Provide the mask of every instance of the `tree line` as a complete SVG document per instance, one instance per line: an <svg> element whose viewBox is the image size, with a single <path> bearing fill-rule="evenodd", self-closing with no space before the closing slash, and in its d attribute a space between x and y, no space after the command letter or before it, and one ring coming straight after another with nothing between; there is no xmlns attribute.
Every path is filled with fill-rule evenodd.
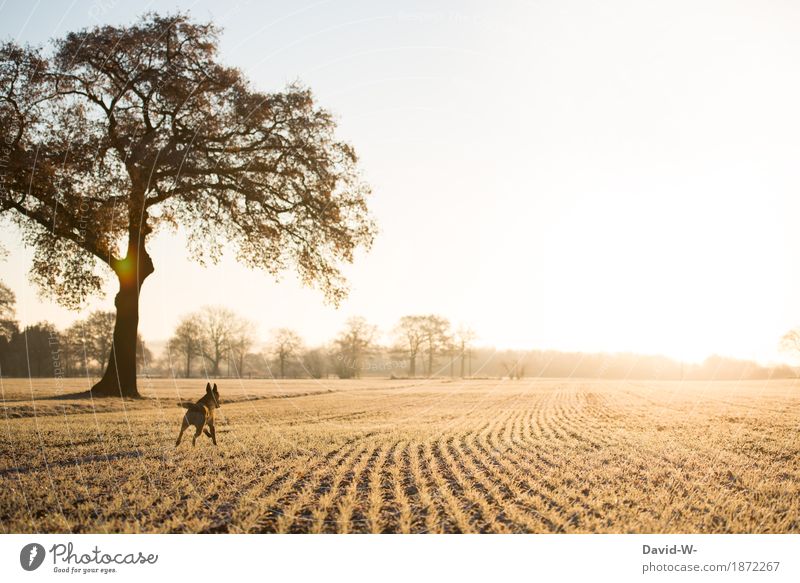
<svg viewBox="0 0 800 583"><path fill-rule="evenodd" d="M377 343L378 329L361 317L351 317L333 341L321 346L308 346L297 331L287 328L273 330L266 345L259 345L255 323L225 307L209 306L184 316L179 321L160 355L155 357L139 334L137 338L137 371L138 375L213 378L217 377L320 378L335 377L349 379L365 375L400 376L416 376L420 369L425 376L439 376L442 359L449 359L449 373L454 374L454 365L458 360L461 377L469 374L466 365L474 333L465 329L451 331L448 319L435 315L404 316L390 333L394 341L388 345ZM113 312L97 310L61 331L52 323L42 322L20 328L15 316L15 294L0 281L0 375L7 377L97 376L101 374L111 347L115 317Z"/></svg>
<svg viewBox="0 0 800 583"><path fill-rule="evenodd" d="M84 319L78 320L62 331L50 322L41 322L20 328L15 315L15 293L0 281L0 374L6 377L55 377L98 376L102 373L111 347L115 316L115 312L98 310L92 312ZM153 357L140 335L137 335L136 368L139 374L144 373Z"/></svg>
<svg viewBox="0 0 800 583"><path fill-rule="evenodd" d="M391 332L392 342L386 346L378 342L378 328L362 317L351 317L336 337L323 346L308 346L298 332L289 328L274 329L267 343L260 352L253 352L255 324L225 308L207 307L182 317L166 347L166 368L181 376L217 376L223 373L234 376L262 376L278 378L325 378L331 376L342 378L357 378L366 374L377 374L415 377L420 370L425 377L442 373L438 368L445 359L451 375L457 362L461 376L468 374L466 368L474 334L464 327L453 331L447 318L436 315L403 316Z"/></svg>
<svg viewBox="0 0 800 583"><path fill-rule="evenodd" d="M210 306L181 317L167 343L154 355L140 335L137 340L137 374L158 377L209 378L222 377L251 378L331 378L387 377L402 378L425 377L482 378L580 378L694 380L710 379L743 380L796 377L796 371L787 365L765 367L751 361L712 356L700 363L685 363L659 355L562 352L551 350L501 350L474 346L475 334L469 327L453 327L446 317L434 314L402 316L387 334L388 340L380 343L378 327L361 317L352 317L330 342L310 347L296 330L285 328L272 329L266 344L257 339L255 323L225 307ZM45 321L21 328L16 320L14 293L0 281L0 376L9 377L100 376L112 337L114 313L97 310L63 330ZM793 330L782 339L781 346L787 353L800 353L800 330Z"/></svg>

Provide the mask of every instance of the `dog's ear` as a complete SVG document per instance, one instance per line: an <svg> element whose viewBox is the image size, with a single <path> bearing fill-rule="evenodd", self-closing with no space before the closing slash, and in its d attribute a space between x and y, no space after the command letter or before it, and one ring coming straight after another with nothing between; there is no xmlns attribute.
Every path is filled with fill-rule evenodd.
<svg viewBox="0 0 800 583"><path fill-rule="evenodd" d="M218 393L217 385L215 382L213 386L213 391L214 393Z"/></svg>
<svg viewBox="0 0 800 583"><path fill-rule="evenodd" d="M211 384L209 383L207 383L206 390L207 393L211 393L212 389L211 388Z"/></svg>

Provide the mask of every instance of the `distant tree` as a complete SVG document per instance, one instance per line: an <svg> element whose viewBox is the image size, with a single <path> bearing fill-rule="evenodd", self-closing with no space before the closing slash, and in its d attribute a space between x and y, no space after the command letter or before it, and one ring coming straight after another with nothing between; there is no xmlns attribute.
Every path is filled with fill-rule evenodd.
<svg viewBox="0 0 800 583"><path fill-rule="evenodd" d="M184 359L185 367L185 378L191 378L191 365L194 358L202 355L203 351L203 332L201 326L200 318L198 314L190 314L183 317L179 322L172 337L168 342L167 349L170 355L180 356Z"/></svg>
<svg viewBox="0 0 800 583"><path fill-rule="evenodd" d="M90 313L86 319L77 321L70 326L60 337L59 348L62 352L62 360L64 369L72 372L78 370L85 374L102 372L105 359L111 348L112 334L115 323L115 313L110 311L97 310ZM142 362L147 355L143 352L146 348L141 336L137 334L137 369L141 369Z"/></svg>
<svg viewBox="0 0 800 583"><path fill-rule="evenodd" d="M303 366L307 374L314 379L322 379L328 374L328 357L324 350L316 348L304 352L302 359Z"/></svg>
<svg viewBox="0 0 800 583"><path fill-rule="evenodd" d="M0 280L0 337L9 342L13 334L18 330L15 315L15 309L16 297L12 290L2 282Z"/></svg>
<svg viewBox="0 0 800 583"><path fill-rule="evenodd" d="M409 377L416 377L416 363L418 355L422 347L423 340L425 339L425 330L426 316L412 315L402 317L394 330L394 335L397 342L397 351L404 355L408 359L409 365Z"/></svg>
<svg viewBox="0 0 800 583"><path fill-rule="evenodd" d="M236 376L240 378L244 376L246 357L255 342L255 324L249 320L239 317L234 322L232 328L230 350L230 355L235 365Z"/></svg>
<svg viewBox="0 0 800 583"><path fill-rule="evenodd" d="M702 364L696 372L701 378L705 378L717 380L739 380L765 378L769 377L768 371L754 362L715 355L711 355L704 360Z"/></svg>
<svg viewBox="0 0 800 583"><path fill-rule="evenodd" d="M79 327L76 323L62 332L60 337L61 341L60 345L62 366L66 377L79 376L86 373L84 362L84 347L81 338Z"/></svg>
<svg viewBox="0 0 800 583"><path fill-rule="evenodd" d="M220 366L229 353L235 331L237 315L227 308L215 306L210 306L202 309L199 314L199 320L202 336L202 355L208 362L210 366L210 377L217 377L220 373Z"/></svg>
<svg viewBox="0 0 800 583"><path fill-rule="evenodd" d="M244 377L251 378L254 376L261 377L269 376L269 368L266 364L263 354L255 353L251 351L245 355L244 364L243 368L246 372L240 376Z"/></svg>
<svg viewBox="0 0 800 583"><path fill-rule="evenodd" d="M459 347L454 337L452 336L448 336L443 346L443 353L449 358L450 377L455 378L455 361L459 353Z"/></svg>
<svg viewBox="0 0 800 583"><path fill-rule="evenodd" d="M358 378L360 374L360 368L363 358L372 346L376 332L376 327L370 324L363 317L351 317L347 322L345 328L334 341L334 354L336 373L341 378Z"/></svg>
<svg viewBox="0 0 800 583"><path fill-rule="evenodd" d="M778 365L770 370L771 375L770 378L784 379L793 378L797 377L796 371L790 367L786 365Z"/></svg>
<svg viewBox="0 0 800 583"><path fill-rule="evenodd" d="M795 359L800 358L800 328L794 328L783 335L780 341L779 346L780 350Z"/></svg>
<svg viewBox="0 0 800 583"><path fill-rule="evenodd" d="M154 359L152 353L149 349L140 335L137 335L137 351L136 355L137 365L137 374L143 374L150 370Z"/></svg>
<svg viewBox="0 0 800 583"><path fill-rule="evenodd" d="M181 227L188 234L188 248L196 261L217 261L225 248L232 248L240 262L276 276L286 269L297 269L304 284L317 284L332 303L340 302L347 290L338 264L352 261L355 248L370 246L376 230L365 205L369 189L360 179L354 149L336 138L334 116L316 106L309 90L294 85L276 94L256 91L239 70L223 65L217 54L219 30L212 24L196 24L183 15L161 16L151 13L132 26L102 26L71 33L54 43L54 55L10 42L0 44L0 158L5 162L0 193L0 215L9 217L22 231L23 242L34 250L30 277L46 293L67 307L76 307L89 295L100 292L108 275L115 275L120 287L115 299L116 318L104 375L92 389L94 395L137 396L136 355L140 287L155 268L147 247L152 234L160 229Z"/></svg>
<svg viewBox="0 0 800 583"><path fill-rule="evenodd" d="M280 378L286 378L287 365L293 360L298 358L303 346L303 341L299 334L292 330L287 328L281 328L274 331L270 342L268 350L270 354L278 364Z"/></svg>
<svg viewBox="0 0 800 583"><path fill-rule="evenodd" d="M88 371L101 372L105 359L109 353L112 342L112 333L115 321L115 312L98 310L91 313L86 319L75 322L68 331L77 345L79 351L85 358L83 368Z"/></svg>
<svg viewBox="0 0 800 583"><path fill-rule="evenodd" d="M525 376L525 368L524 364L523 357L518 357L510 363L503 363L503 367L505 370L506 374L510 380L519 380Z"/></svg>
<svg viewBox="0 0 800 583"><path fill-rule="evenodd" d="M8 376L37 377L52 377L54 373L54 364L59 360L57 350L59 333L54 325L48 322L41 322L27 327L13 336L9 345L9 358L5 364Z"/></svg>
<svg viewBox="0 0 800 583"><path fill-rule="evenodd" d="M433 373L433 364L435 356L441 352L446 352L450 340L449 333L450 323L446 318L436 315L425 315L422 328L423 332L423 344L427 357L427 367L426 374L430 377Z"/></svg>
<svg viewBox="0 0 800 583"><path fill-rule="evenodd" d="M460 357L460 377L465 379L465 361L468 356L471 356L471 343L475 340L476 336L475 332L471 329L465 326L461 326L455 331L453 340ZM469 372L471 376L471 370Z"/></svg>

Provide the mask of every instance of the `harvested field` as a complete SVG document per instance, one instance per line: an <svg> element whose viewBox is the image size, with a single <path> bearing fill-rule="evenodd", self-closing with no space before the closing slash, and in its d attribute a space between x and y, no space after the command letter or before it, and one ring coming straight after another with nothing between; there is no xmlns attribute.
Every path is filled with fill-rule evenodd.
<svg viewBox="0 0 800 583"><path fill-rule="evenodd" d="M5 532L366 532L436 533L441 532L552 533L623 532L773 533L800 532L800 388L791 381L727 382L650 382L526 379L518 381L496 380L218 381L222 401L217 428L218 448L204 435L193 449L188 432L179 448L174 447L182 415L178 401L202 397L204 381L142 381L142 401L98 400L56 396L89 388L87 381L4 380L0 443L0 531Z"/></svg>

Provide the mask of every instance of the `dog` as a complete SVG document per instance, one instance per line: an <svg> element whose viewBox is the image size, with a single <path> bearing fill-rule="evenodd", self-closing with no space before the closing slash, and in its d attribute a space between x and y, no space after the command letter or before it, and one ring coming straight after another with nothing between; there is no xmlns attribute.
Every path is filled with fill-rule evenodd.
<svg viewBox="0 0 800 583"><path fill-rule="evenodd" d="M195 427L196 431L191 444L195 447L197 437L203 432L212 439L213 445L217 445L215 426L215 411L220 407L219 394L216 383L212 387L210 383L207 383L206 394L199 400L195 403L181 403L187 410L183 418L179 435L176 441L176 448L181 442L182 436L185 430L191 425ZM208 429L203 429L206 424Z"/></svg>

